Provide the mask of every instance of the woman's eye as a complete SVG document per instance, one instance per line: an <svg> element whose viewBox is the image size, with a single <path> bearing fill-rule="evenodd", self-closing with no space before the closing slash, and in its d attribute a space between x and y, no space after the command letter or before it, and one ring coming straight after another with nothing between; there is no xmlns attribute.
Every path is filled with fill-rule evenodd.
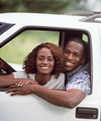
<svg viewBox="0 0 101 121"><path fill-rule="evenodd" d="M50 58L47 60L51 61L54 60Z"/></svg>
<svg viewBox="0 0 101 121"><path fill-rule="evenodd" d="M43 60L43 58L39 58L39 60Z"/></svg>

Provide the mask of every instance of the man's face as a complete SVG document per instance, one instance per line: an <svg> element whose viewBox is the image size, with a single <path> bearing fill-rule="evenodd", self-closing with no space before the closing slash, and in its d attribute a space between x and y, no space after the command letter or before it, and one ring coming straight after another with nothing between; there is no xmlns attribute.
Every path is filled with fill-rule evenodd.
<svg viewBox="0 0 101 121"><path fill-rule="evenodd" d="M65 62L65 66L64 64L65 68L65 71L72 71L80 66L85 60L84 56L83 58L84 53L83 49L83 45L82 45L79 43L72 41L71 41L67 42L67 43L64 50Z"/></svg>

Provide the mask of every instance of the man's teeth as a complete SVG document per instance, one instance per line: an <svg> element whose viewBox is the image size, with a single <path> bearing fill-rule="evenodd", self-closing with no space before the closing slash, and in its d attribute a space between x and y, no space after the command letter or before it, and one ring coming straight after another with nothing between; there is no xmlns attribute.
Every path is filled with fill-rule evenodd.
<svg viewBox="0 0 101 121"><path fill-rule="evenodd" d="M50 67L41 67L44 69L48 69Z"/></svg>
<svg viewBox="0 0 101 121"><path fill-rule="evenodd" d="M68 62L68 64L72 64L70 63Z"/></svg>
<svg viewBox="0 0 101 121"><path fill-rule="evenodd" d="M73 63L66 62L67 67L68 66L71 66L72 64Z"/></svg>

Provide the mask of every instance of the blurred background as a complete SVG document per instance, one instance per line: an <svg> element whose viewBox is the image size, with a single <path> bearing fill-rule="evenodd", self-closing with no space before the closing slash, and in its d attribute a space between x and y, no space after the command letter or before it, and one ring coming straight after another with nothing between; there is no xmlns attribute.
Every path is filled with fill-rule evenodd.
<svg viewBox="0 0 101 121"><path fill-rule="evenodd" d="M71 11L101 11L101 0L0 0L0 13L16 12L39 13L57 14L64 14ZM22 33L13 39L15 41L12 41L8 43L3 47L0 50L0 57L4 59L6 62L10 63L23 64L23 59L31 52L34 47L41 43L46 42L50 42L55 44L58 45L59 36L59 32L45 31L38 31L32 30L34 31L26 31ZM34 40L34 44L33 42ZM19 50L18 48L19 46Z"/></svg>
<svg viewBox="0 0 101 121"><path fill-rule="evenodd" d="M101 0L0 0L0 13L11 12L26 12L41 13L48 13L63 14L70 11L80 10L91 11L101 11Z"/></svg>

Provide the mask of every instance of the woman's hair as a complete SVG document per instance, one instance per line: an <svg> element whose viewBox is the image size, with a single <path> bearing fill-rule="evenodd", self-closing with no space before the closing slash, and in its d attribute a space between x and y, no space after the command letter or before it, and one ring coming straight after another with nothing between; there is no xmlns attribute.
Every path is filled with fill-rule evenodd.
<svg viewBox="0 0 101 121"><path fill-rule="evenodd" d="M63 68L64 60L62 49L58 46L55 45L51 43L43 43L39 45L33 49L31 53L29 53L29 54L25 59L23 67L24 70L25 68L25 72L28 73L36 73L37 69L36 68L36 59L38 50L42 49L43 48L48 48L51 52L53 54L54 62L54 67L51 73L51 75L56 75L57 78L61 72L62 73L63 72Z"/></svg>

